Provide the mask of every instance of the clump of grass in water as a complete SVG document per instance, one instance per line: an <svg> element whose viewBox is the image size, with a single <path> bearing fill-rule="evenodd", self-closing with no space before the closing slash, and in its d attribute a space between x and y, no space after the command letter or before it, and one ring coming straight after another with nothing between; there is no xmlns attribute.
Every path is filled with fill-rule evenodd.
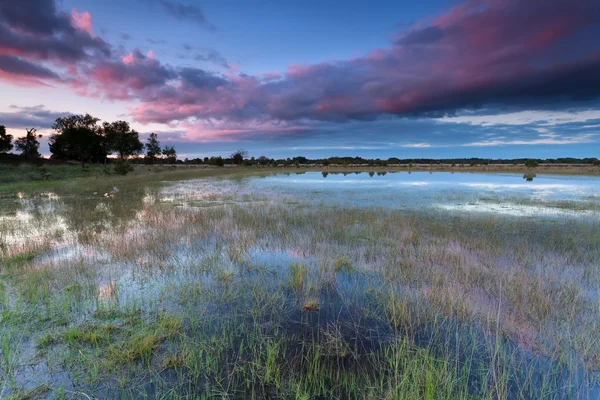
<svg viewBox="0 0 600 400"><path fill-rule="evenodd" d="M319 309L319 304L318 300L314 299L309 299L305 301L302 307L302 310L305 311L311 312L312 311L318 311Z"/></svg>
<svg viewBox="0 0 600 400"><path fill-rule="evenodd" d="M232 282L234 278L234 271L228 270L223 270L221 269L217 272L216 277L216 281L220 283L227 284Z"/></svg>
<svg viewBox="0 0 600 400"><path fill-rule="evenodd" d="M307 270L306 265L302 264L293 263L289 265L289 274L287 283L287 287L291 290L295 291L299 293L303 291L307 277Z"/></svg>
<svg viewBox="0 0 600 400"><path fill-rule="evenodd" d="M128 340L117 346L112 346L108 348L107 360L109 364L117 366L122 364L126 364L134 362L138 360L149 361L153 353L159 346L163 339L156 333L152 332L140 332L132 335Z"/></svg>
<svg viewBox="0 0 600 400"><path fill-rule="evenodd" d="M336 272L351 273L355 271L355 268L349 260L345 258L338 256L335 259L333 264L335 273Z"/></svg>

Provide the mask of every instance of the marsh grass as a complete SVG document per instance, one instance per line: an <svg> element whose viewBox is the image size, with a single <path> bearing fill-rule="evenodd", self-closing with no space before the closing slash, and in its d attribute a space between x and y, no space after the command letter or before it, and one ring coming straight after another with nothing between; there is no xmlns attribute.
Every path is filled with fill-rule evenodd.
<svg viewBox="0 0 600 400"><path fill-rule="evenodd" d="M538 220L490 216L446 215L431 211L402 211L378 208L339 208L264 201L263 196L173 193L173 187L138 186L132 179L112 198L104 198L79 188L75 195L39 200L37 224L63 223L65 234L46 238L33 247L3 255L0 266L0 325L1 376L3 394L16 396L47 382L53 396L65 391L80 391L98 398L188 398L193 396L247 398L420 398L438 399L593 398L598 392L598 363L600 359L600 224L595 220L558 219ZM37 376L27 375L27 365L43 365L53 371ZM3 225L4 232L16 232L16 227ZM26 375L28 387L16 378ZM41 206L54 201L52 209Z"/></svg>

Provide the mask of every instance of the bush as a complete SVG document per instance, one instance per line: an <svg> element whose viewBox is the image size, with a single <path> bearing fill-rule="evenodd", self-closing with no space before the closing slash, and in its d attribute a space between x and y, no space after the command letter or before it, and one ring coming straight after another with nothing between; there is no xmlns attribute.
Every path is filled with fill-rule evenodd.
<svg viewBox="0 0 600 400"><path fill-rule="evenodd" d="M114 167L114 172L117 174L122 175L126 175L134 170L133 166L124 162L118 162Z"/></svg>

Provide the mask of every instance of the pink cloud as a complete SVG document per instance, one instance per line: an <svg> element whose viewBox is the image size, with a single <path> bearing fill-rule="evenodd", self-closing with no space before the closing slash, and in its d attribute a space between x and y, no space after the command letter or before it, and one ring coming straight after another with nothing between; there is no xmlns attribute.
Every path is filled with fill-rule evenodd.
<svg viewBox="0 0 600 400"><path fill-rule="evenodd" d="M128 64L128 65L133 63L134 59L134 57L133 53L129 53L128 55L124 56L121 58L123 62L123 63Z"/></svg>
<svg viewBox="0 0 600 400"><path fill-rule="evenodd" d="M16 86L25 87L33 87L40 86L49 88L53 88L54 86L46 82L45 80L21 75L7 72L0 69L0 80L11 84Z"/></svg>
<svg viewBox="0 0 600 400"><path fill-rule="evenodd" d="M93 31L90 12L85 12L79 13L75 8L71 12L71 17L72 25L77 29L82 30L86 32L91 36L93 36Z"/></svg>

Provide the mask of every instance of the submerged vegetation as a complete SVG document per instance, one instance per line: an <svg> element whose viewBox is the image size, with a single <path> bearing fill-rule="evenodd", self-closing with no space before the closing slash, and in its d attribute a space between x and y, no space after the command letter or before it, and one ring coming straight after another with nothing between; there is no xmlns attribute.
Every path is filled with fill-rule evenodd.
<svg viewBox="0 0 600 400"><path fill-rule="evenodd" d="M596 218L520 218L488 214L455 214L427 208L402 210L379 207L330 206L300 199L274 198L268 192L239 190L240 183L232 179L230 191L211 191L197 181L187 185L147 183L131 180L116 189L97 182L52 192L4 195L0 203L0 397L99 398L422 398L431 399L596 398L600 392L598 377L600 354L600 220Z"/></svg>

